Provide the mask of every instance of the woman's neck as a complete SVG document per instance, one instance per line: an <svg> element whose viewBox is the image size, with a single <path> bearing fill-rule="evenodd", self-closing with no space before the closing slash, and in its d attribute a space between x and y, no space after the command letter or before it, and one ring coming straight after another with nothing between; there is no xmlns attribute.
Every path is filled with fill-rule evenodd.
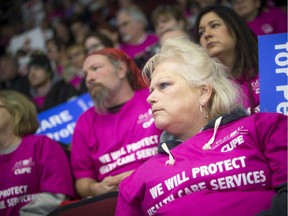
<svg viewBox="0 0 288 216"><path fill-rule="evenodd" d="M234 54L235 53L228 53L228 54L220 56L218 56L218 58L221 62L223 64L227 67L231 69L232 69L235 63Z"/></svg>
<svg viewBox="0 0 288 216"><path fill-rule="evenodd" d="M1 134L0 137L0 151L2 151L13 147L14 146L18 145L21 140L21 138L13 134L9 134L5 133L6 134Z"/></svg>

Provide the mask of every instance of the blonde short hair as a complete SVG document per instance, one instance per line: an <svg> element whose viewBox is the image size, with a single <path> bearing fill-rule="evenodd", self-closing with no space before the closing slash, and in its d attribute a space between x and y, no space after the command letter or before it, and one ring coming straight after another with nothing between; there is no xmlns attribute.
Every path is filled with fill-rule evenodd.
<svg viewBox="0 0 288 216"><path fill-rule="evenodd" d="M185 79L189 85L196 88L202 85L210 85L213 90L212 95L208 104L209 108L208 114L211 119L219 116L225 113L229 113L234 109L241 104L241 89L232 81L227 72L228 69L220 62L210 57L205 49L194 43L185 37L179 37L177 38L167 39L164 43L159 53L152 57L144 66L142 74L146 82L150 82L151 75L157 66L158 65L164 62L173 62L178 65L176 73Z"/></svg>
<svg viewBox="0 0 288 216"><path fill-rule="evenodd" d="M18 92L11 90L1 90L0 93L0 99L3 103L4 106L12 116L14 124L14 134L17 136L22 137L26 135L35 133L38 129L39 125L37 118L37 111L35 106L32 101L24 95Z"/></svg>

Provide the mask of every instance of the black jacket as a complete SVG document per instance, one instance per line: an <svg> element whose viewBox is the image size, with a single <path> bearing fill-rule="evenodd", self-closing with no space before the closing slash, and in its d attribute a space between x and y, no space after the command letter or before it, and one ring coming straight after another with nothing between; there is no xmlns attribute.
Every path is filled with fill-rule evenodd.
<svg viewBox="0 0 288 216"><path fill-rule="evenodd" d="M63 80L61 80L54 83L51 89L46 96L43 108L37 107L39 113L40 112L46 110L62 103L66 102L71 98L79 96L80 94L74 87L69 84L68 84Z"/></svg>

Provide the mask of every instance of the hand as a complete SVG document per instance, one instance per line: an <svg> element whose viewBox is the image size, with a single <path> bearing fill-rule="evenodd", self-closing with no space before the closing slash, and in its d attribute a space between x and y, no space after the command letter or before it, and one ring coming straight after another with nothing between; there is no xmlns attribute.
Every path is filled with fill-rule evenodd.
<svg viewBox="0 0 288 216"><path fill-rule="evenodd" d="M114 176L108 176L101 181L102 182L90 182L89 187L90 194L91 194L94 196L99 195L110 192L119 190L118 189L118 186L122 180L130 175L134 170L130 170Z"/></svg>
<svg viewBox="0 0 288 216"><path fill-rule="evenodd" d="M118 189L118 187L114 185L109 185L109 181L105 180L104 180L100 182L95 182L90 184L89 186L89 190L93 196L95 196L99 195L113 191L119 190Z"/></svg>
<svg viewBox="0 0 288 216"><path fill-rule="evenodd" d="M109 176L103 179L104 182L109 186L114 186L118 187L118 186L122 180L129 176L134 170L130 170L114 176Z"/></svg>

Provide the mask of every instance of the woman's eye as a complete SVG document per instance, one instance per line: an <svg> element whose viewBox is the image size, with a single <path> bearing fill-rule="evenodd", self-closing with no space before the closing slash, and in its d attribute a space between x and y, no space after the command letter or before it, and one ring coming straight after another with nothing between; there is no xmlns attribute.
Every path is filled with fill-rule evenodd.
<svg viewBox="0 0 288 216"><path fill-rule="evenodd" d="M213 23L211 27L214 28L220 25L218 23L214 23L214 25Z"/></svg>
<svg viewBox="0 0 288 216"><path fill-rule="evenodd" d="M99 68L100 67L95 67L97 66L93 67L93 71L97 71Z"/></svg>
<svg viewBox="0 0 288 216"><path fill-rule="evenodd" d="M200 38L203 34L203 31L199 31L198 34Z"/></svg>
<svg viewBox="0 0 288 216"><path fill-rule="evenodd" d="M160 89L164 89L165 88L170 84L166 83L160 83L159 87L160 85Z"/></svg>

